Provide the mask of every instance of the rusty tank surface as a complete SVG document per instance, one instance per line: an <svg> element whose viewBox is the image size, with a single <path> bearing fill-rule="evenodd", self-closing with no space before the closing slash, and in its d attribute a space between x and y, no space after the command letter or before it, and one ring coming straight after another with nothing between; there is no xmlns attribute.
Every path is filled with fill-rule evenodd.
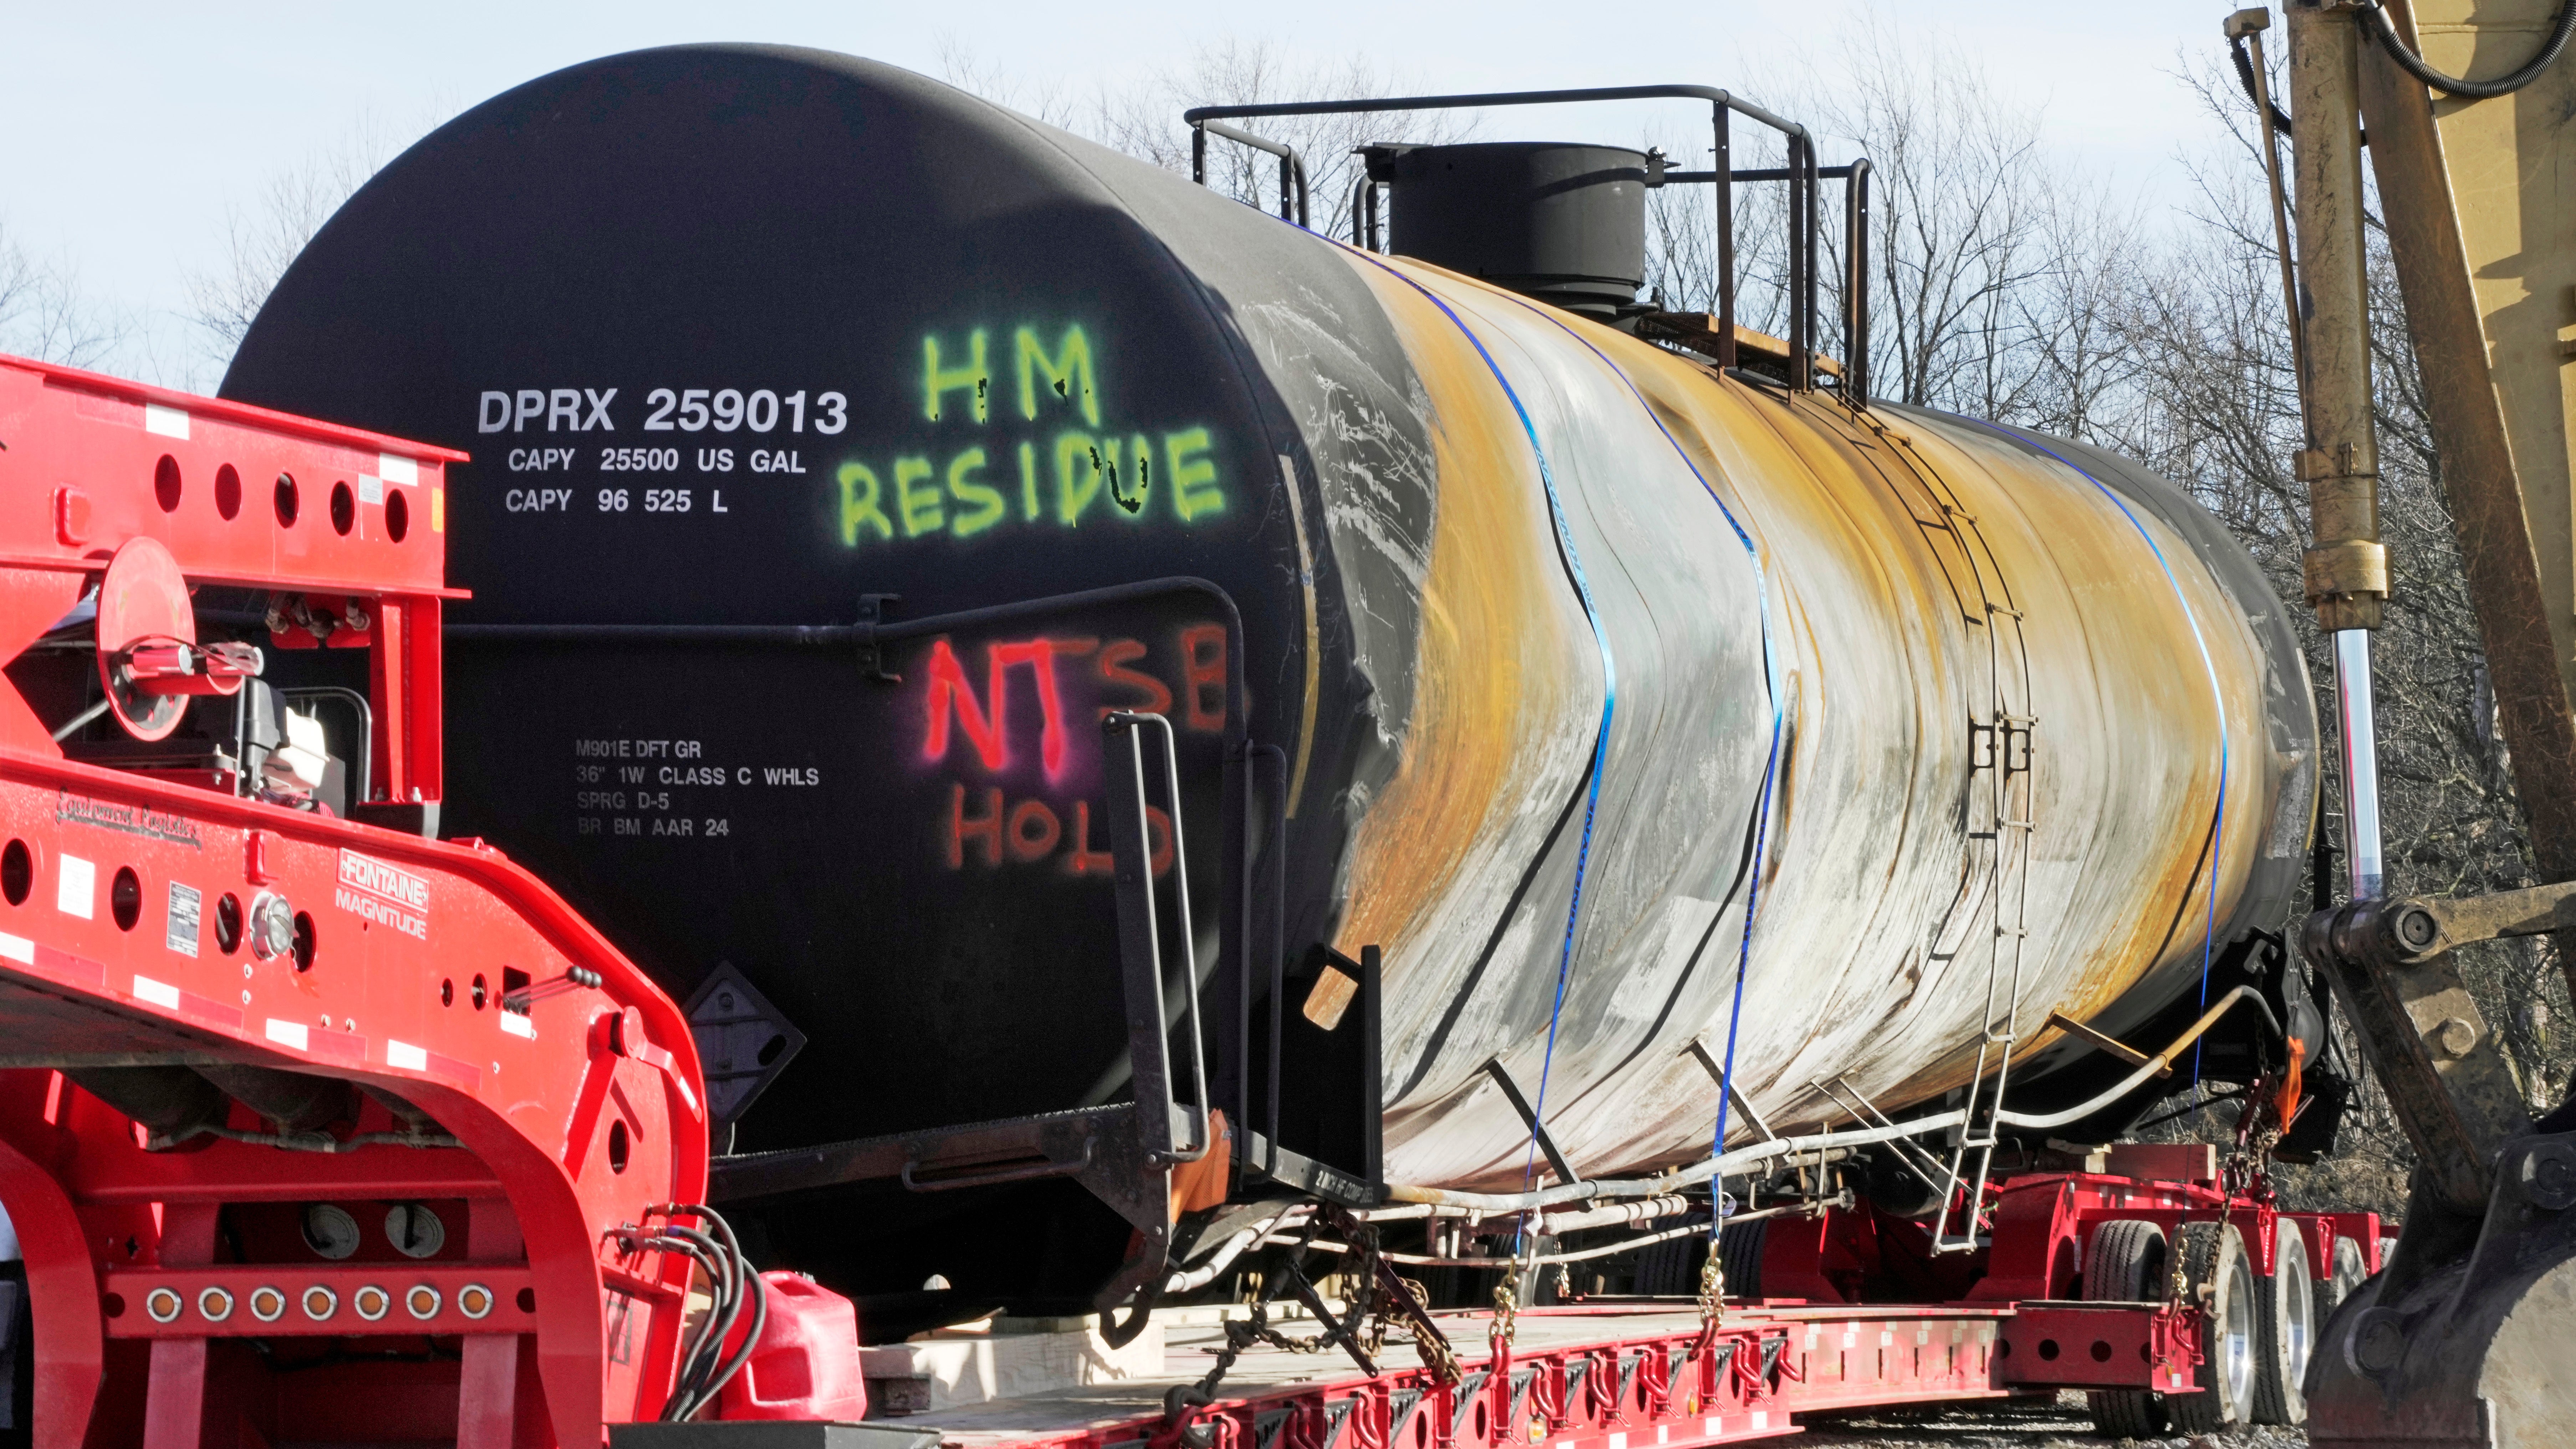
<svg viewBox="0 0 2576 1449"><path fill-rule="evenodd" d="M1391 258L1361 262L1427 397L1441 509L1422 567L1405 748L1353 836L1343 940L1385 942L1389 970L1390 1174L1405 1181L1499 1183L1523 1174L1528 1130L1481 1064L1498 1052L1520 1080L1554 1077L1548 1123L1571 1158L1608 1167L1668 1162L1707 1141L1710 1079L1686 1046L1725 1036L1739 955L1749 961L1736 1058L1753 1107L1776 1127L1815 1127L1844 1115L1820 1082L1889 1106L1911 1105L1965 1085L1995 979L2028 1033L2053 1010L2121 1035L2197 986L2205 959L2251 928L2277 928L2308 846L2315 734L2304 669L2262 579L2211 520L2162 479L2069 443L1884 404L1864 412L1742 379L1513 295ZM1562 1008L1554 1001L1599 721L1610 718Z"/></svg>
<svg viewBox="0 0 2576 1449"><path fill-rule="evenodd" d="M1178 727L1196 919L1220 921L1220 761L1278 750L1282 935L1292 961L1381 951L1385 1180L1518 1187L1530 1134L1486 1064L1537 1090L1553 1137L1586 1174L1668 1165L1707 1154L1716 1098L1691 1043L1734 1044L1748 1100L1780 1130L1838 1118L1830 1087L1896 1112L1963 1088L1987 1033L2012 1022L2037 1100L2088 1068L2040 1024L2052 1010L2119 1035L2198 998L2205 974L2250 971L2298 892L2314 807L2316 722L2297 643L2252 562L2175 486L2099 452L1981 422L1784 388L1465 274L1327 239L919 75L814 50L698 45L607 58L544 77L464 114L395 160L322 230L259 315L225 380L224 395L468 449L434 518L470 599L451 608L448 833L482 836L542 873L684 999L721 970L749 984L804 1050L760 1068L735 1146L779 1149L1065 1108L1116 1096L1127 1072L1102 809L1101 711L1156 710ZM689 631L852 621L958 620L864 656ZM1343 1017L1345 977L1298 976L1294 1006L1318 1031ZM780 1211L770 1229L812 1243L842 1221ZM1211 989L1234 974L1221 931L1196 943Z"/></svg>

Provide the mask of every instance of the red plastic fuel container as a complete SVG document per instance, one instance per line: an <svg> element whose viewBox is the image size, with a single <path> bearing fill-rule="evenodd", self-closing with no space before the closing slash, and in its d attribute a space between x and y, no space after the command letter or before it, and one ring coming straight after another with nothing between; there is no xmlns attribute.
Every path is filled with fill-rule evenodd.
<svg viewBox="0 0 2576 1449"><path fill-rule="evenodd" d="M760 1275L768 1290L768 1318L752 1354L739 1373L719 1393L717 1416L723 1420L801 1420L856 1421L864 1417L867 1405L853 1303L797 1272L773 1271Z"/></svg>

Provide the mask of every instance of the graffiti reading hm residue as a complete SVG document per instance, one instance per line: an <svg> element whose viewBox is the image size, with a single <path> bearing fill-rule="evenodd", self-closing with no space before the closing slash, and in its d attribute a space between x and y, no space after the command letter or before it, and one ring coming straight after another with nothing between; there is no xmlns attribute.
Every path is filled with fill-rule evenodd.
<svg viewBox="0 0 2576 1449"><path fill-rule="evenodd" d="M980 327L923 337L917 397L922 423L945 433L968 430L958 443L895 445L876 455L844 458L834 471L840 541L848 548L938 535L964 541L1004 525L1078 528L1087 518L1195 523L1227 510L1212 433L1206 426L1139 428L1104 422L1098 365L1090 335L1078 324L1052 333L1028 325L1002 331Z"/></svg>

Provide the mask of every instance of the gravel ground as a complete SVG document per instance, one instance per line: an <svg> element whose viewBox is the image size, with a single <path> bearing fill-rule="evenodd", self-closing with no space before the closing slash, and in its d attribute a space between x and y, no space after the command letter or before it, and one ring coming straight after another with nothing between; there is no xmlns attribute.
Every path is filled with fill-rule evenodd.
<svg viewBox="0 0 2576 1449"><path fill-rule="evenodd" d="M2081 1392L2062 1392L2054 1402L2014 1401L1800 1417L1808 1431L1792 1442L1821 1449L2113 1449L2305 1449L2308 1441L2302 1430L2264 1427L2215 1436L2177 1436L2148 1439L2110 1439L2094 1434Z"/></svg>

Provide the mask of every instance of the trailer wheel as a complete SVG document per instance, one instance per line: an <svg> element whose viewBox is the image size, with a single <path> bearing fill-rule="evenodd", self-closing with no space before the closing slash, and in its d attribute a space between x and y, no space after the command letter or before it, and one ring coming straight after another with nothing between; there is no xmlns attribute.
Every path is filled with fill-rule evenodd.
<svg viewBox="0 0 2576 1449"><path fill-rule="evenodd" d="M2258 1424L2295 1425L2305 1421L2307 1408L2301 1386L2319 1324L2315 1303L2316 1283L2309 1270L2303 1232L2295 1221L2285 1216L2276 1220L2275 1272L2257 1283L2256 1377L2252 1420Z"/></svg>
<svg viewBox="0 0 2576 1449"><path fill-rule="evenodd" d="M2158 1301L2165 1295L2168 1257L2166 1235L2155 1222L2121 1220L2096 1224L2085 1260L2084 1289L2090 1301ZM2088 1403L2097 1432L2107 1437L2141 1439L2162 1436L2168 1424L2164 1403L2155 1392L2145 1389L2089 1390Z"/></svg>
<svg viewBox="0 0 2576 1449"><path fill-rule="evenodd" d="M2252 1409L2257 1359L2256 1286L2240 1232L2230 1223L2203 1221L2183 1224L2178 1235L2177 1256L2189 1291L2202 1310L2200 1392L2166 1396L2166 1409L2174 1431L2187 1434L2218 1432L2246 1422Z"/></svg>
<svg viewBox="0 0 2576 1449"><path fill-rule="evenodd" d="M2339 1306L2370 1276L2360 1243L2351 1237L2338 1235L2333 1245L2331 1277L2315 1281L2316 1306L2315 1323L2320 1334Z"/></svg>
<svg viewBox="0 0 2576 1449"><path fill-rule="evenodd" d="M1757 1300L1763 1296L1761 1269L1770 1219L1758 1219L1751 1222L1725 1225L1721 1231L1719 1248L1726 1295L1731 1298Z"/></svg>

